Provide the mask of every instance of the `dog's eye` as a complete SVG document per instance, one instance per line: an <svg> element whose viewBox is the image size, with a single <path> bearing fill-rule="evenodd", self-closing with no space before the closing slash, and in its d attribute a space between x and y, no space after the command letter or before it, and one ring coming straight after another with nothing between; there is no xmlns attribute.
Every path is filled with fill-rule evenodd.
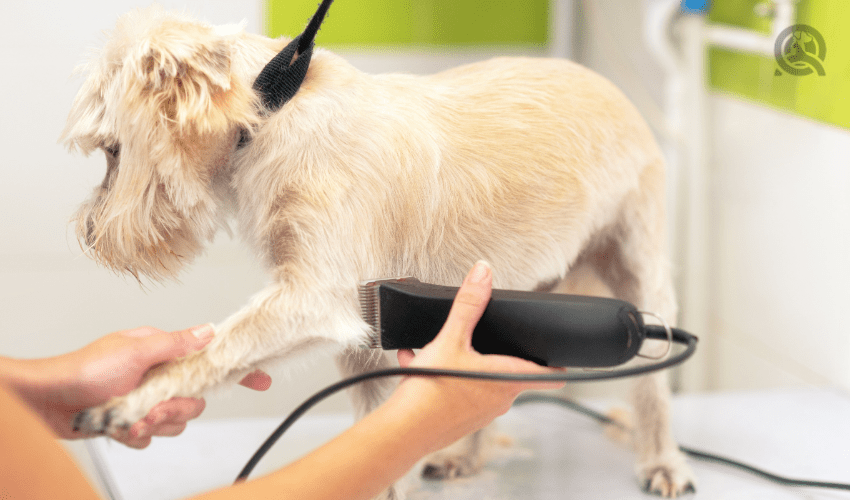
<svg viewBox="0 0 850 500"><path fill-rule="evenodd" d="M116 143L117 144L115 144L111 146L104 146L103 148L105 152L109 155L117 158L120 152L120 145Z"/></svg>

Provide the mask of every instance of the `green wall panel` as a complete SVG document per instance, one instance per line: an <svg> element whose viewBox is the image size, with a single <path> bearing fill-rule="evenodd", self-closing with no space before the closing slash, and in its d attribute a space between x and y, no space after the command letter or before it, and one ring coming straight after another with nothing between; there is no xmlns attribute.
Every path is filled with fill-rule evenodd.
<svg viewBox="0 0 850 500"><path fill-rule="evenodd" d="M464 0L338 0L333 4L316 40L316 44L328 46L452 46L489 45L545 45L548 40L549 12L548 0L490 0L483 2ZM301 0L266 0L266 34L272 37L296 35L302 31L318 5L315 1Z"/></svg>
<svg viewBox="0 0 850 500"><path fill-rule="evenodd" d="M846 28L850 23L850 3L846 0L801 0L797 5L796 23L810 25L822 34L827 48L823 64L825 75L821 76L814 73L803 76L795 76L782 71L774 57L743 53L712 46L708 52L709 84L712 89L757 101L787 111L846 128L850 128L850 31ZM709 23L729 24L765 33L769 32L769 23L752 12L757 0L714 0L709 16Z"/></svg>

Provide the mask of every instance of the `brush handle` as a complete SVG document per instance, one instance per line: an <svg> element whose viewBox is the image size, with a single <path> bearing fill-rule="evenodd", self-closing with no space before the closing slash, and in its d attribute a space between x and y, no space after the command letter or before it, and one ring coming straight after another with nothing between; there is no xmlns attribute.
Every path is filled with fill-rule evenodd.
<svg viewBox="0 0 850 500"><path fill-rule="evenodd" d="M631 359L638 351L646 335L641 315L632 304L621 300L571 295L503 290L496 289L473 333L472 347L481 354L500 354L520 357L545 366L572 367L608 367L620 365ZM380 311L380 336L382 349L422 348L437 335L447 318L458 288L428 284L409 279L381 283L378 292Z"/></svg>

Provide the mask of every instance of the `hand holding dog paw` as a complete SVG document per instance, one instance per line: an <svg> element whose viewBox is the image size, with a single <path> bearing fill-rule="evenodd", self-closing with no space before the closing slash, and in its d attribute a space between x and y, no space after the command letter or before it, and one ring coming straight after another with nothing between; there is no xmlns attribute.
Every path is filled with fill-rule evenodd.
<svg viewBox="0 0 850 500"><path fill-rule="evenodd" d="M147 327L112 333L77 351L55 358L32 361L32 366L39 375L20 393L60 437L68 439L87 437L86 433L74 429L74 417L83 410L103 404L114 397L126 394L140 385L148 371L160 364L179 358L200 350L214 337L213 325L204 325L177 332L166 332ZM131 447L144 449L150 442L152 436L176 436L184 430L188 421L200 415L205 406L205 400L198 398L172 398L157 405L143 418L128 429L113 437ZM239 383L254 390L266 390L271 384L270 376L261 371L254 371Z"/></svg>

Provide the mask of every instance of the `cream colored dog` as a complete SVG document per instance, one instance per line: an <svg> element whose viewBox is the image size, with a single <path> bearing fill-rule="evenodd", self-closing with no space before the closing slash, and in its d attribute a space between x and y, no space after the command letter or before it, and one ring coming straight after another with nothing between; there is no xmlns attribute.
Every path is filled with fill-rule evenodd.
<svg viewBox="0 0 850 500"><path fill-rule="evenodd" d="M359 314L357 285L363 279L410 275L427 282L458 285L475 260L487 259L494 270L494 287L509 289L553 289L577 269L592 270L616 296L674 320L676 306L665 254L664 162L652 134L635 109L611 83L577 64L562 60L503 58L464 66L431 76L365 75L331 52L316 48L304 83L294 98L275 114L262 117L251 85L260 70L287 42L244 33L239 26L214 27L154 8L124 15L97 59L87 65L88 76L75 100L63 138L71 149L105 151L108 167L105 179L77 214L77 234L90 255L112 269L157 279L174 277L233 216L244 239L267 265L274 280L244 307L218 326L216 336L204 350L152 371L138 390L82 414L81 424L86 430L110 433L134 423L158 402L177 396L198 396L213 387L234 382L265 364L318 348L338 350L341 369L346 375L386 365L385 356L360 349L369 330ZM661 374L636 381L638 474L648 490L675 496L692 486L691 474L670 433L667 384ZM469 445L457 456L443 456L427 470L441 476L472 473L480 464L478 446ZM354 397L363 413L379 404L384 387L375 383L357 388ZM237 149L242 131L249 131L250 143Z"/></svg>

